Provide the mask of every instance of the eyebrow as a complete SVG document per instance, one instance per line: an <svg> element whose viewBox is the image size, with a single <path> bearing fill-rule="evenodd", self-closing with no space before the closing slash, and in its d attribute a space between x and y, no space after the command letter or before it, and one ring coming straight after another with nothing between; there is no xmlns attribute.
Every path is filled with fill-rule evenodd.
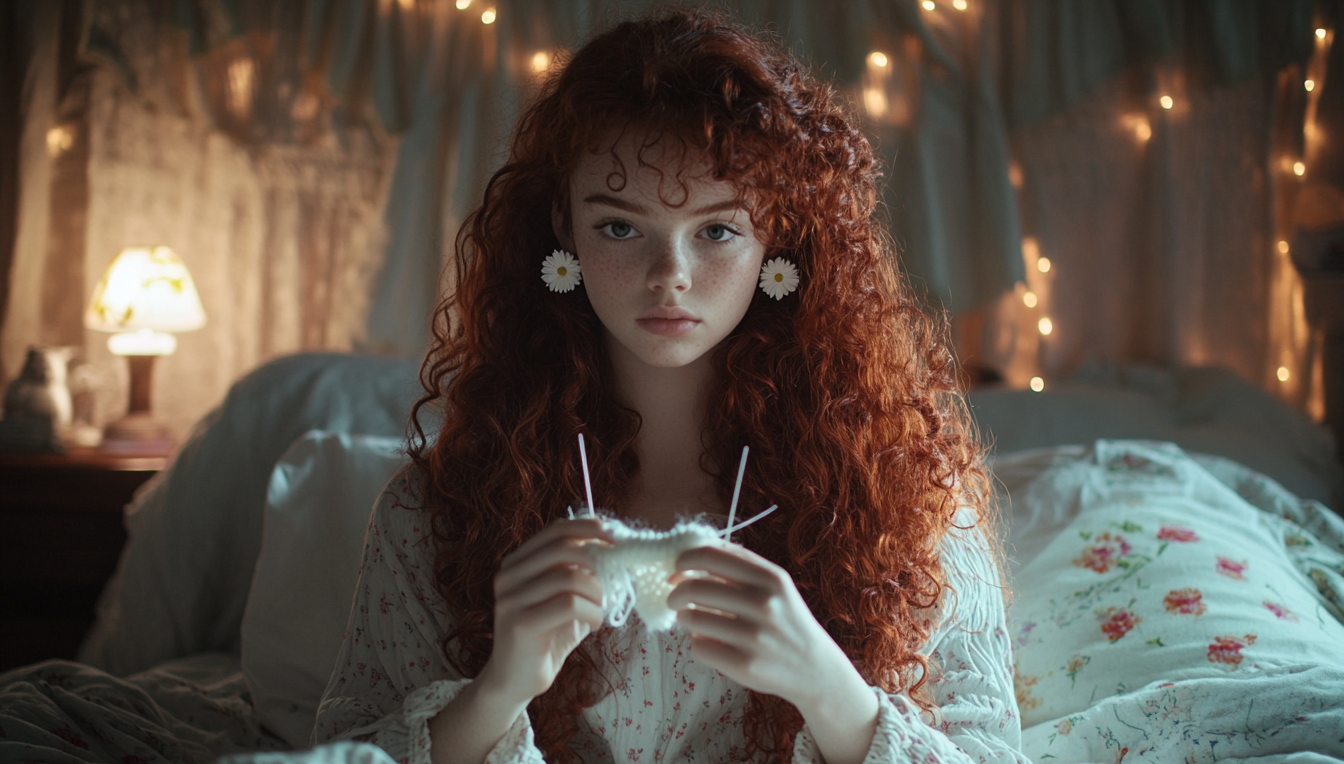
<svg viewBox="0 0 1344 764"><path fill-rule="evenodd" d="M597 193L585 197L584 202L602 204L637 214L648 214L648 210L641 205L605 194ZM692 211L692 215L701 215L738 209L742 206L737 199L729 199L703 206Z"/></svg>

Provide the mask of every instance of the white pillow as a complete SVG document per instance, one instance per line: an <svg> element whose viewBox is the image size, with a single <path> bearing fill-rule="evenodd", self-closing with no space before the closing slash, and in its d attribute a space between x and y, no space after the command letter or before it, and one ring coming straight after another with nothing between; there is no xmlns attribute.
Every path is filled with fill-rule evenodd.
<svg viewBox="0 0 1344 764"><path fill-rule="evenodd" d="M297 748L307 748L318 707L342 641L355 590L368 518L379 493L404 459L401 439L312 431L299 438L278 461L270 478L261 550L242 621L242 666L258 717L266 727Z"/></svg>
<svg viewBox="0 0 1344 764"><path fill-rule="evenodd" d="M1017 690L1023 728L1078 712L1103 699L1155 682L1224 675L1251 669L1317 663L1344 667L1338 646L1344 643L1344 628L1321 588L1333 592L1339 582L1317 576L1344 561L1344 556L1297 525L1256 508L1171 444L1098 441L1088 457L1047 470L1038 480L1019 490L1033 501L1056 505L1070 523L1017 573L1010 628L1014 636Z"/></svg>

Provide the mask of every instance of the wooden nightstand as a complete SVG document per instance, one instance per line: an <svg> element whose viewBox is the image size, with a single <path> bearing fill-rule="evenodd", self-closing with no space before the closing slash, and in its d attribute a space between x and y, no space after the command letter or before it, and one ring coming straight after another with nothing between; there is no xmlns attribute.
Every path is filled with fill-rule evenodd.
<svg viewBox="0 0 1344 764"><path fill-rule="evenodd" d="M114 569L126 538L122 512L135 490L166 465L165 457L108 455L92 449L74 449L66 454L0 453L0 670L49 658L73 658L83 636L93 622L95 601Z"/></svg>

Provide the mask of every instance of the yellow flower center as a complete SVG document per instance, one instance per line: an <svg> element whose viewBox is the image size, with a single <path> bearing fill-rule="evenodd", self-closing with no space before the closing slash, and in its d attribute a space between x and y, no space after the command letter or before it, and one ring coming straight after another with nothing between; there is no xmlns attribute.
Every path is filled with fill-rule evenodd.
<svg viewBox="0 0 1344 764"><path fill-rule="evenodd" d="M563 266L557 267L557 275L562 277L567 275L567 269Z"/></svg>
<svg viewBox="0 0 1344 764"><path fill-rule="evenodd" d="M777 282L781 282L785 279L782 273L776 273L774 276L774 280Z"/></svg>

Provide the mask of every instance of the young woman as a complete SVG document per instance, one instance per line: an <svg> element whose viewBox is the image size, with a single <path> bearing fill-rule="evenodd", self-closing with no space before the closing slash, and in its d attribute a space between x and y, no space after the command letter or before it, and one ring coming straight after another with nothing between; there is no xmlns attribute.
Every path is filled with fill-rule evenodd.
<svg viewBox="0 0 1344 764"><path fill-rule="evenodd" d="M828 89L781 51L703 12L673 11L616 27L590 42L550 79L520 121L509 157L458 238L455 289L439 307L435 342L424 367L425 406L436 406L444 422L432 440L420 435L410 463L387 486L372 515L361 578L342 651L319 713L314 740L369 739L404 762L612 761L1001 762L1021 760L1000 574L986 533L985 478L954 387L954 366L939 323L923 313L894 269L895 256L873 217L878 173L868 144ZM689 517L726 517L744 445L751 448L740 491L740 518L776 503L780 508L723 543L695 546L674 559L673 629L604 625L604 590L591 554L616 540L615 520L658 531ZM608 519L569 516L586 492L576 436L585 435L594 503Z"/></svg>

